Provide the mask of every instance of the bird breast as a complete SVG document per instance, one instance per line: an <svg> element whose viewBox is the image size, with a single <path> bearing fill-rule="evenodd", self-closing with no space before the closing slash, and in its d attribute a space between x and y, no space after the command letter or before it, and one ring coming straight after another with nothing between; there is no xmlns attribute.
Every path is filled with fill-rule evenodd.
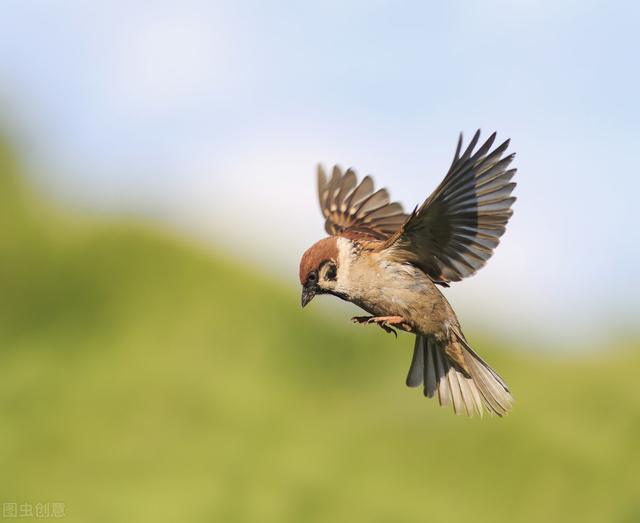
<svg viewBox="0 0 640 523"><path fill-rule="evenodd" d="M409 264L400 263L386 259L383 253L363 253L352 262L348 275L351 301L371 314L378 316L403 316L420 334L441 334L447 331L450 324L457 321L449 304L429 277L419 269Z"/></svg>

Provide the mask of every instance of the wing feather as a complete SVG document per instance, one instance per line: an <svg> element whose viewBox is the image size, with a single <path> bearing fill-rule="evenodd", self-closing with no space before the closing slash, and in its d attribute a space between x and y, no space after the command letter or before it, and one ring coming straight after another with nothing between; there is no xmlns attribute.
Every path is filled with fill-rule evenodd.
<svg viewBox="0 0 640 523"><path fill-rule="evenodd" d="M375 190L372 177L366 176L358 185L356 173L350 168L344 174L338 165L333 168L331 177L328 181L323 166L318 166L318 194L320 206L325 220L325 230L331 235L347 234L353 232L380 240L386 240L396 233L407 220L408 215L404 213L402 206L396 202L390 202L388 191L384 189Z"/></svg>
<svg viewBox="0 0 640 523"><path fill-rule="evenodd" d="M480 137L479 129L462 153L463 139L460 135L451 167L441 184L407 220L394 236L383 245L399 261L412 263L424 270L435 282L445 283L456 281L473 274L483 266L492 255L512 214L512 205L517 199L511 195L517 184L511 181L517 169L508 169L515 155L503 156L510 144L508 139L491 151L496 137L495 132L474 152Z"/></svg>

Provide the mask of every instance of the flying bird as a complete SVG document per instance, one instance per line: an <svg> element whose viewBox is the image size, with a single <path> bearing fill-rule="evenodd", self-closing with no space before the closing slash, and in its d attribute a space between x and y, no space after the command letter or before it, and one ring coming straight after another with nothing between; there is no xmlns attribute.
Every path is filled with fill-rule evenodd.
<svg viewBox="0 0 640 523"><path fill-rule="evenodd" d="M484 410L502 417L510 410L513 400L506 383L472 348L465 338L455 313L438 286L446 287L476 273L492 255L512 214L515 169L509 167L515 155L506 155L509 139L492 149L496 136L495 132L476 150L480 136L479 129L463 151L463 136L459 137L452 164L442 182L428 198L409 215L404 212L400 203L391 202L386 189L375 190L373 179L368 175L359 183L352 168L344 172L336 165L329 179L320 165L317 172L319 201L329 236L312 245L302 256L299 275L302 288L301 305L306 306L317 294L329 294L353 303L371 315L351 318L357 323L377 325L395 334L397 329L415 334L414 351L406 382L409 387L423 386L424 396L437 398L441 406L452 405L455 412L482 416Z"/></svg>

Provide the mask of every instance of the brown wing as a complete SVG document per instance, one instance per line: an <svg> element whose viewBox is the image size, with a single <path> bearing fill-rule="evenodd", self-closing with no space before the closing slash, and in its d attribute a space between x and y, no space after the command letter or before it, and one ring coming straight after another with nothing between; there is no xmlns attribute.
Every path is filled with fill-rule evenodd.
<svg viewBox="0 0 640 523"><path fill-rule="evenodd" d="M510 182L517 169L506 170L515 155L502 157L509 144L509 139L490 152L495 138L495 133L474 153L480 134L479 129L461 156L462 140L460 136L452 164L445 178L433 193L411 216L395 236L388 241L386 246L394 258L417 265L435 281L444 283L459 280L473 274L484 265L493 253L512 213L511 207L516 198L509 196L517 184Z"/></svg>
<svg viewBox="0 0 640 523"><path fill-rule="evenodd" d="M339 166L334 166L331 178L327 179L323 167L319 164L317 175L320 206L325 220L325 229L329 235L340 235L344 233L350 233L361 234L381 240L385 240L393 236L406 221L409 216L403 212L401 204L390 201L388 192L384 189L374 190L373 179L368 175L358 185L356 174L351 168L343 174Z"/></svg>

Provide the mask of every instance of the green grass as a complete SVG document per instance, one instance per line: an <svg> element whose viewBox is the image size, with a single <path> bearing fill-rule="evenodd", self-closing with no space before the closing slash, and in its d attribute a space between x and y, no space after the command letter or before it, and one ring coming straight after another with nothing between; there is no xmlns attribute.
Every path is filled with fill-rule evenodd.
<svg viewBox="0 0 640 523"><path fill-rule="evenodd" d="M228 259L145 226L63 215L37 199L20 182L19 170L7 149L0 149L0 261L0 502L65 502L66 520L84 522L240 521L291 522L321 521L438 522L640 521L640 358L632 344L589 356L552 359L520 350L501 350L487 342L475 345L508 379L518 401L513 414L504 419L468 419L457 417L402 385L410 356L411 338L402 335L398 341L376 329L366 329L325 317L312 308L300 310L298 293Z"/></svg>

